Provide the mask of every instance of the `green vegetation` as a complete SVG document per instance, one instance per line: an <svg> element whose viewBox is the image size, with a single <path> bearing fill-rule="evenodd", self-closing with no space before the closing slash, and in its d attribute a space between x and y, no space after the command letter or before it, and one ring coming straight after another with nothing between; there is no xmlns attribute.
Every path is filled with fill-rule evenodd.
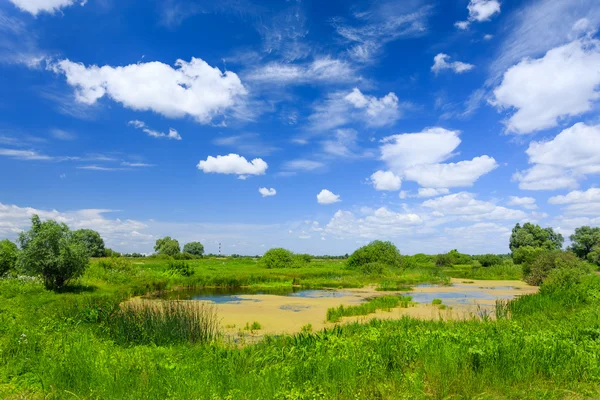
<svg viewBox="0 0 600 400"><path fill-rule="evenodd" d="M490 267L498 265L502 265L503 261L502 257L492 254L488 254L477 257L477 261L479 262L482 267Z"/></svg>
<svg viewBox="0 0 600 400"><path fill-rule="evenodd" d="M168 236L163 238L157 239L154 247L154 250L159 254L173 257L180 254L180 246L178 241Z"/></svg>
<svg viewBox="0 0 600 400"><path fill-rule="evenodd" d="M0 277L4 276L15 269L19 251L17 245L7 239L4 240L0 241Z"/></svg>
<svg viewBox="0 0 600 400"><path fill-rule="evenodd" d="M514 252L521 247L527 246L543 248L547 250L558 250L562 248L564 241L564 239L562 235L556 232L551 228L542 228L538 225L526 223L523 226L516 224L512 231L509 246L510 250Z"/></svg>
<svg viewBox="0 0 600 400"><path fill-rule="evenodd" d="M350 269L359 270L366 274L383 274L387 268L396 268L401 266L401 256L399 251L395 245L390 242L385 242L377 240L356 250L349 258L346 265Z"/></svg>
<svg viewBox="0 0 600 400"><path fill-rule="evenodd" d="M300 268L307 265L311 262L312 258L310 255L304 254L295 254L288 250L281 248L275 248L269 250L259 259L258 264L263 267L268 269L285 268Z"/></svg>
<svg viewBox="0 0 600 400"><path fill-rule="evenodd" d="M437 298L436 298L432 300L432 305L440 305L442 304L442 300Z"/></svg>
<svg viewBox="0 0 600 400"><path fill-rule="evenodd" d="M128 258L103 250L112 257L88 260L89 248L63 225L33 217L31 230L21 235L19 249L5 241L0 242L0 265L18 269L0 280L0 398L13 399L333 399L460 399L583 399L600 397L600 278L585 260L593 251L578 255L573 248L566 252L552 248L558 239L547 231L548 240L515 247L512 258L463 255L456 250L446 254L451 263L438 268L435 255L400 256L396 250L374 261L369 250L357 254L349 268L343 257L322 259L276 251L275 266L266 267L268 259L208 257L181 261L179 252L143 258ZM538 294L497 302L494 313L465 320L426 321L410 318L345 324L314 332L312 324L305 325L297 335L259 336L263 328L257 320L246 325L257 341L241 344L221 333L215 308L199 302L149 300L136 298L159 291L189 287L247 287L292 290L293 286L307 288L340 288L376 285L381 290L401 290L418 283L449 283L450 276L461 279L525 279L541 286ZM344 316L363 315L411 305L410 296L382 296L354 306L330 308L325 317L330 321L340 321ZM364 266L376 263L385 267L376 273L365 273ZM432 302L440 310L448 309L438 298ZM495 259L488 267L485 258Z"/></svg>
<svg viewBox="0 0 600 400"><path fill-rule="evenodd" d="M73 234L74 239L79 241L83 243L87 250L90 257L103 257L105 252L105 244L99 233L90 229L79 229L81 230L74 231Z"/></svg>
<svg viewBox="0 0 600 400"><path fill-rule="evenodd" d="M366 302L356 306L345 306L341 305L336 308L330 308L327 312L327 321L334 322L338 322L342 317L351 316L357 316L366 315L374 313L378 310L382 310L389 311L393 308L407 308L410 304L412 297L408 296L384 296L371 299Z"/></svg>
<svg viewBox="0 0 600 400"><path fill-rule="evenodd" d="M191 254L197 256L202 256L204 253L204 246L199 242L192 242L185 244L183 249L183 253Z"/></svg>

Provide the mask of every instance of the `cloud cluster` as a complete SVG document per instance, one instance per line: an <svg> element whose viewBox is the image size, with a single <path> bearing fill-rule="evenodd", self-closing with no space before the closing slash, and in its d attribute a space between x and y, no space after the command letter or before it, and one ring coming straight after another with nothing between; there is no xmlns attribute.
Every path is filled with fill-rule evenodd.
<svg viewBox="0 0 600 400"><path fill-rule="evenodd" d="M277 192L276 191L273 187L269 189L265 187L262 187L258 189L259 193L263 196L261 197L266 197L275 196Z"/></svg>
<svg viewBox="0 0 600 400"><path fill-rule="evenodd" d="M468 20L464 21L460 21L455 24L456 27L463 30L468 29L472 22L482 22L489 21L493 15L501 13L501 3L497 0L471 0L467 7L469 12L469 16Z"/></svg>
<svg viewBox="0 0 600 400"><path fill-rule="evenodd" d="M493 158L486 155L455 163L442 163L454 155L455 150L461 142L458 131L451 131L436 126L417 133L399 134L387 137L382 140L381 151L381 158L392 172L410 181L414 181L427 188L446 188L472 186L477 179L495 169L498 165Z"/></svg>
<svg viewBox="0 0 600 400"><path fill-rule="evenodd" d="M402 182L402 178L396 175L391 171L385 171L379 170L371 175L371 181L375 189L379 191L396 191L400 189Z"/></svg>
<svg viewBox="0 0 600 400"><path fill-rule="evenodd" d="M36 16L40 13L45 12L52 14L61 9L72 5L78 3L83 6L88 0L8 0L20 9L33 15Z"/></svg>
<svg viewBox="0 0 600 400"><path fill-rule="evenodd" d="M488 220L520 220L527 216L523 211L506 208L493 203L475 199L477 195L467 192L461 192L433 199L427 200L421 206L433 210L436 217L454 217L463 220L475 221Z"/></svg>
<svg viewBox="0 0 600 400"><path fill-rule="evenodd" d="M533 210L537 209L536 201L535 198L531 197L524 197L510 196L508 201L507 204L513 206L521 207L529 210Z"/></svg>
<svg viewBox="0 0 600 400"><path fill-rule="evenodd" d="M453 71L458 74L470 71L475 67L474 65L458 61L452 62L448 62L450 56L443 53L438 53L434 58L434 65L430 68L436 75L443 70L449 69Z"/></svg>
<svg viewBox="0 0 600 400"><path fill-rule="evenodd" d="M342 201L340 199L340 195L336 195L330 191L326 189L324 189L316 196L319 204L331 204Z"/></svg>
<svg viewBox="0 0 600 400"><path fill-rule="evenodd" d="M129 121L129 125L131 125L138 129L140 129L147 134L152 137L157 138L163 138L177 140L181 140L182 138L176 130L172 128L169 129L169 133L164 133L153 130L147 127L143 121L135 120L131 120L133 121Z"/></svg>
<svg viewBox="0 0 600 400"><path fill-rule="evenodd" d="M309 63L296 64L280 62L272 62L252 69L242 76L248 81L263 84L298 85L303 84L326 83L341 83L354 82L360 79L355 70L351 65L346 62L328 57L318 58Z"/></svg>
<svg viewBox="0 0 600 400"><path fill-rule="evenodd" d="M236 106L247 93L238 76L231 71L221 72L217 67L212 67L200 58L192 58L190 62L176 60L175 67L159 62L136 63L124 66L87 66L66 59L50 65L51 70L65 75L68 84L75 88L76 101L90 105L95 103L104 96L108 97L128 108L138 111L152 111L170 118L193 117L198 123L209 124L217 115L224 115L226 111Z"/></svg>
<svg viewBox="0 0 600 400"><path fill-rule="evenodd" d="M198 163L197 168L205 173L232 174L238 175L243 178L249 175L264 175L269 165L259 157L250 161L246 160L246 158L234 153L223 156L219 155L215 157L209 155L206 160L202 160Z"/></svg>
<svg viewBox="0 0 600 400"><path fill-rule="evenodd" d="M519 182L519 188L527 190L552 190L564 188L570 189L578 187L578 181L583 179L588 175L600 173L600 125L590 126L584 123L578 123L564 130L551 140L531 143L526 152L529 158L529 163L534 165L531 168L515 173L513 179Z"/></svg>
<svg viewBox="0 0 600 400"><path fill-rule="evenodd" d="M600 217L600 188L591 188L586 191L573 191L565 195L561 195L552 197L547 201L551 204L560 205L565 205L564 211L566 215L573 216L592 217L590 216Z"/></svg>

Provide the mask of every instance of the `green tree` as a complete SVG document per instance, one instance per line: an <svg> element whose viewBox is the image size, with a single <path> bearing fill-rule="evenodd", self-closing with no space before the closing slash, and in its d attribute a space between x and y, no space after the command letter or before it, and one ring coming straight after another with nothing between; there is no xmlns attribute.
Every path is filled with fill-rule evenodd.
<svg viewBox="0 0 600 400"><path fill-rule="evenodd" d="M529 264L523 264L523 272L524 280L531 285L540 286L554 269L578 269L588 273L589 264L583 263L572 253L558 250L546 250L539 254L535 260Z"/></svg>
<svg viewBox="0 0 600 400"><path fill-rule="evenodd" d="M543 248L549 250L558 250L562 248L564 240L563 236L559 233L555 232L552 228L542 228L538 225L526 223L522 226L517 223L512 231L509 246L512 252L515 252L518 248L526 246Z"/></svg>
<svg viewBox="0 0 600 400"><path fill-rule="evenodd" d="M15 268L16 263L19 251L16 244L7 239L0 241L0 278L4 275Z"/></svg>
<svg viewBox="0 0 600 400"><path fill-rule="evenodd" d="M158 239L157 238L154 248L155 251L160 254L164 254L170 256L174 256L180 253L180 246L178 241L168 236Z"/></svg>
<svg viewBox="0 0 600 400"><path fill-rule="evenodd" d="M595 227L583 226L575 229L574 233L570 237L571 243L570 250L574 252L577 256L581 258L586 259L589 253L591 253L596 246L600 246L600 227Z"/></svg>
<svg viewBox="0 0 600 400"><path fill-rule="evenodd" d="M73 232L74 238L81 241L87 249L90 257L104 257L105 244L102 238L99 233L93 230L89 229L81 229Z"/></svg>
<svg viewBox="0 0 600 400"><path fill-rule="evenodd" d="M43 222L35 215L31 218L32 226L29 231L20 233L18 240L21 248L17 261L17 268L28 275L39 275L43 277L46 288L54 290L63 288L72 280L82 275L89 263L88 251L83 243L74 237L67 225L51 220Z"/></svg>
<svg viewBox="0 0 600 400"><path fill-rule="evenodd" d="M294 256L292 252L283 248L274 248L269 250L259 259L258 264L263 267L268 268L289 268L294 267Z"/></svg>
<svg viewBox="0 0 600 400"><path fill-rule="evenodd" d="M351 269L356 269L368 264L375 263L379 263L389 267L399 267L402 261L400 253L396 246L392 243L388 241L384 241L376 240L358 249L348 258L347 267Z"/></svg>
<svg viewBox="0 0 600 400"><path fill-rule="evenodd" d="M185 244L183 249L183 253L187 253L198 256L202 256L204 253L204 246L199 242L192 242Z"/></svg>

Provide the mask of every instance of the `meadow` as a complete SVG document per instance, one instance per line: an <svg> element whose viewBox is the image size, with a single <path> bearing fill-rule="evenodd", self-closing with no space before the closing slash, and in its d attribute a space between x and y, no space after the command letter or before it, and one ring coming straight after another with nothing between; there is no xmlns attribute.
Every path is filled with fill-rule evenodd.
<svg viewBox="0 0 600 400"><path fill-rule="evenodd" d="M293 335L264 336L258 343L241 345L224 339L215 325L215 310L205 306L187 307L171 301L160 311L142 301L136 306L123 306L123 301L153 292L203 286L218 287L247 286L257 288L345 288L375 285L385 292L423 282L446 284L452 276L464 279L521 279L521 267L506 259L502 264L483 268L478 262L439 268L432 257L416 256L402 258L402 267L377 272L348 269L345 260L315 260L296 268L264 268L253 258L208 258L186 261L184 271L169 258L94 258L82 277L62 291L47 291L40 279L22 276L0 279L0 397L4 399L439 399L477 398L482 399L583 399L600 397L600 277L589 273L570 280L568 286L557 280L543 284L539 293L496 304L496 317L484 315L461 321L427 321L408 318L345 324L316 332L309 330ZM387 299L372 307L398 307L410 300L401 296L391 301L385 293ZM340 310L344 315L370 310Z"/></svg>

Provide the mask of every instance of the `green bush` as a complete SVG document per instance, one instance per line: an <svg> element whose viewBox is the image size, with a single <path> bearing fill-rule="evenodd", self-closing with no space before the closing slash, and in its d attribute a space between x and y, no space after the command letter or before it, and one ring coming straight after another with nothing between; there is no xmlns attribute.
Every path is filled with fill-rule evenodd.
<svg viewBox="0 0 600 400"><path fill-rule="evenodd" d="M448 254L440 254L435 257L435 265L438 267L449 267L453 266L453 261L452 257Z"/></svg>
<svg viewBox="0 0 600 400"><path fill-rule="evenodd" d="M548 251L543 248L539 247L525 246L517 248L512 254L514 264L531 264L542 252Z"/></svg>
<svg viewBox="0 0 600 400"><path fill-rule="evenodd" d="M0 278L6 274L10 271L15 269L15 267L19 252L18 247L14 243L7 239L0 241Z"/></svg>
<svg viewBox="0 0 600 400"><path fill-rule="evenodd" d="M171 275L175 275L175 274L187 277L194 275L194 271L189 264L182 260L170 260L167 265L167 270Z"/></svg>
<svg viewBox="0 0 600 400"><path fill-rule="evenodd" d="M104 258L98 261L97 265L102 268L108 271L129 272L133 270L132 262L125 258L121 257L112 257L110 258Z"/></svg>
<svg viewBox="0 0 600 400"><path fill-rule="evenodd" d="M492 254L488 254L480 256L478 258L479 263L484 267L489 267L497 265L501 265L503 262L502 258L500 256Z"/></svg>
<svg viewBox="0 0 600 400"><path fill-rule="evenodd" d="M374 262L366 264L360 266L359 269L363 274L370 275L382 275L388 270L387 266L379 262Z"/></svg>
<svg viewBox="0 0 600 400"><path fill-rule="evenodd" d="M155 244L154 249L157 253L172 256L174 256L180 253L180 246L178 241L168 236L157 239Z"/></svg>
<svg viewBox="0 0 600 400"><path fill-rule="evenodd" d="M592 247L592 251L588 253L586 259L587 257L588 262L589 262L597 266L600 266L600 247L599 245Z"/></svg>
<svg viewBox="0 0 600 400"><path fill-rule="evenodd" d="M293 253L291 251L281 248L274 248L269 250L259 259L258 264L263 267L271 269L274 268L291 268L295 266L294 257Z"/></svg>
<svg viewBox="0 0 600 400"><path fill-rule="evenodd" d="M191 254L195 256L202 256L204 253L204 246L199 242L191 242L186 244L185 244L183 248L183 253L186 254Z"/></svg>
<svg viewBox="0 0 600 400"><path fill-rule="evenodd" d="M537 286L541 285L549 275L552 270L559 269L576 269L584 271L589 268L586 264L581 262L576 255L570 252L565 252L558 250L547 251L547 250L539 254L537 258L533 262L529 263L523 264L523 270L524 280L529 284Z"/></svg>
<svg viewBox="0 0 600 400"><path fill-rule="evenodd" d="M452 263L452 265L464 265L471 264L473 259L470 255L464 254L457 251L459 250L454 249L449 252L448 255L451 259Z"/></svg>
<svg viewBox="0 0 600 400"><path fill-rule="evenodd" d="M349 258L346 264L349 269L359 269L365 265L375 263L380 264L386 267L400 267L402 263L401 255L397 248L393 243L376 240L356 250Z"/></svg>
<svg viewBox="0 0 600 400"><path fill-rule="evenodd" d="M89 229L81 229L73 232L74 238L82 242L86 248L90 257L103 257L105 253L105 245L103 240L99 233L93 230Z"/></svg>
<svg viewBox="0 0 600 400"><path fill-rule="evenodd" d="M54 290L64 288L71 280L81 276L89 264L88 250L81 241L75 238L67 226L51 220L43 222L35 215L31 218L32 226L30 230L19 235L19 243L22 250L19 254L16 267L28 275L41 275L44 280L45 288Z"/></svg>
<svg viewBox="0 0 600 400"><path fill-rule="evenodd" d="M106 257L121 257L121 253L115 251L109 248L105 248L103 252L103 256Z"/></svg>

